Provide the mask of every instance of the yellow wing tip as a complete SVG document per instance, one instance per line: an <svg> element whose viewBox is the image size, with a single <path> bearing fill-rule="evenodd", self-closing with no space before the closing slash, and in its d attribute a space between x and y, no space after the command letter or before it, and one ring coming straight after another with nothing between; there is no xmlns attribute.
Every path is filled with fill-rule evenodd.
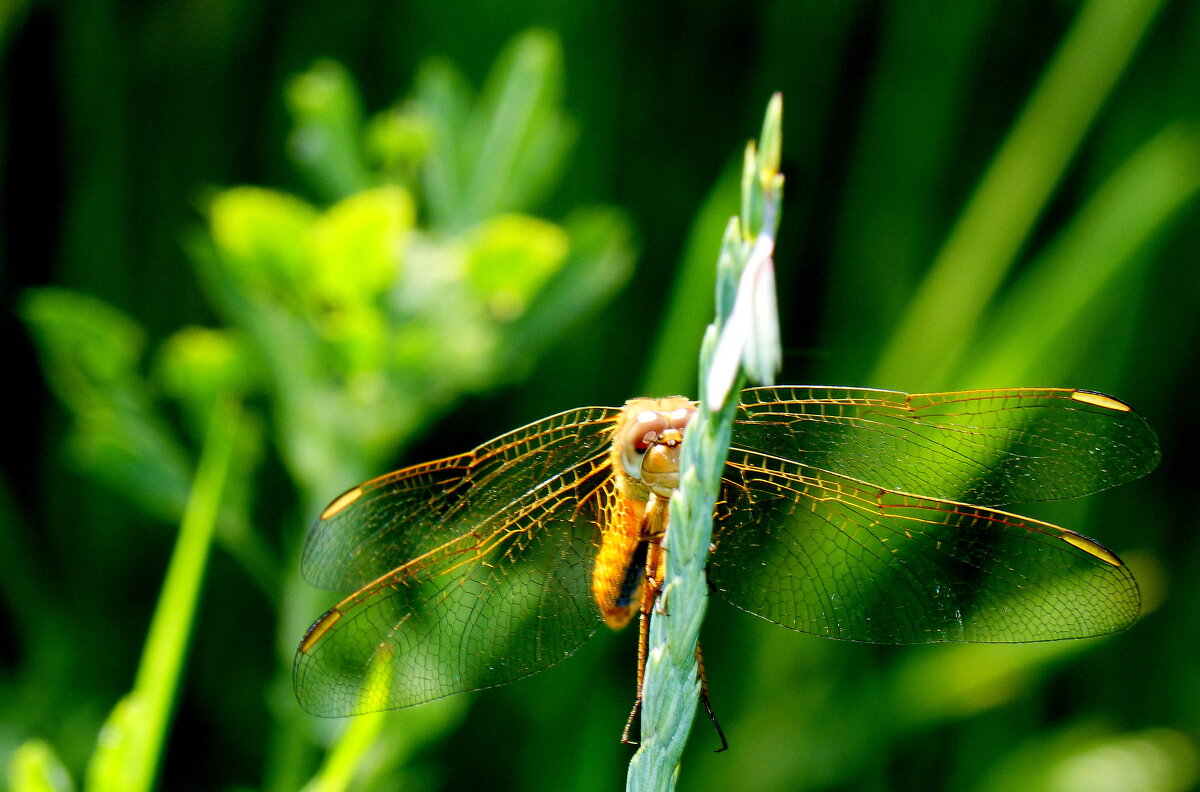
<svg viewBox="0 0 1200 792"><path fill-rule="evenodd" d="M326 520L331 518L343 510L358 499L363 493L362 487L355 487L340 496L331 503L320 515L320 520Z"/></svg>
<svg viewBox="0 0 1200 792"><path fill-rule="evenodd" d="M1115 567L1123 567L1123 562L1116 555L1098 543L1081 535L1070 532L1065 532L1059 536L1065 542Z"/></svg>
<svg viewBox="0 0 1200 792"><path fill-rule="evenodd" d="M1132 408L1115 398L1097 392L1082 390L1076 390L1071 393L1071 399L1095 406L1120 412L1130 412Z"/></svg>
<svg viewBox="0 0 1200 792"><path fill-rule="evenodd" d="M339 621L343 614L339 609L335 608L327 612L311 626L302 639L298 648L301 653L308 654L314 645Z"/></svg>

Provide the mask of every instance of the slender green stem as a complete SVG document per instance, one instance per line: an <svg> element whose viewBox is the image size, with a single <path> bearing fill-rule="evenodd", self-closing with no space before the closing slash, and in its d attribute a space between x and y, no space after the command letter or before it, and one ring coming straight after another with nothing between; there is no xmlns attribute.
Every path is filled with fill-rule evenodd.
<svg viewBox="0 0 1200 792"><path fill-rule="evenodd" d="M643 683L640 748L631 761L627 783L628 790L672 790L678 777L682 752L689 735L701 689L696 652L699 632L707 604L705 565L712 529L712 518L737 400L731 397L717 413L702 405L689 423L681 464L681 487L671 501L670 526L665 544L667 569L658 612L650 620L650 644ZM711 353L717 334L709 332L705 345Z"/></svg>
<svg viewBox="0 0 1200 792"><path fill-rule="evenodd" d="M338 792L348 788L367 752L371 749L381 732L386 713L382 712L372 712L351 719L344 731L328 754L318 773L304 788L304 792Z"/></svg>
<svg viewBox="0 0 1200 792"><path fill-rule="evenodd" d="M700 357L700 404L689 422L681 459L680 486L671 499L669 525L663 544L666 559L664 581L657 611L651 616L650 639L643 682L641 745L630 762L626 785L628 790L671 790L678 777L682 752L689 735L701 689L697 657L698 635L707 604L706 560L713 529L712 521L745 369L761 380L772 378L779 361L778 323L775 312L772 252L782 191L782 177L778 174L782 99L776 94L768 106L760 151L750 144L744 161L742 215L729 223L718 261L716 318L706 331Z"/></svg>
<svg viewBox="0 0 1200 792"><path fill-rule="evenodd" d="M5 779L11 792L73 792L74 786L69 775L51 745L43 740L37 739L29 739L13 751L9 760Z"/></svg>
<svg viewBox="0 0 1200 792"><path fill-rule="evenodd" d="M104 727L88 771L88 789L136 792L151 789L159 767L165 736L176 697L182 667L201 590L205 568L230 467L234 457L241 416L241 404L231 399L219 401L213 410L193 486L151 625L132 691L114 709Z"/></svg>

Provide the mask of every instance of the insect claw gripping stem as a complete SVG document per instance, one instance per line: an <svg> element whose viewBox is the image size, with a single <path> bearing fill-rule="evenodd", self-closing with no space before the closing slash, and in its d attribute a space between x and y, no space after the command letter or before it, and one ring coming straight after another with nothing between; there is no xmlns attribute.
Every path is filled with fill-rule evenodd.
<svg viewBox="0 0 1200 792"><path fill-rule="evenodd" d="M700 700L721 742L721 746L713 752L719 753L728 749L729 745L711 702L703 658L700 645L697 643L695 654L696 658L699 678L701 683Z"/></svg>

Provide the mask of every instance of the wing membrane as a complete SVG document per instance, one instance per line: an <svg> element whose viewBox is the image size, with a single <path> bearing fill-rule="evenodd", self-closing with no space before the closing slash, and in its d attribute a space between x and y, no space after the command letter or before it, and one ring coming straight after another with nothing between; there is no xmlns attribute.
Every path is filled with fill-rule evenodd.
<svg viewBox="0 0 1200 792"><path fill-rule="evenodd" d="M595 630L600 620L591 598L589 577L601 518L614 496L606 457L613 410L598 409L569 412L513 432L465 455L388 474L338 498L311 531L304 557L305 575L323 584L374 577L315 623L301 643L293 666L294 686L304 708L318 715L337 716L412 705L454 693L507 683L541 670L566 657Z"/></svg>
<svg viewBox="0 0 1200 792"><path fill-rule="evenodd" d="M899 492L992 505L1074 497L1088 494L1141 477L1157 464L1159 454L1156 436L1143 419L1119 401L1098 394L1068 389L1014 389L925 394L846 388L770 387L745 390L733 434L733 445L796 461Z"/></svg>
<svg viewBox="0 0 1200 792"><path fill-rule="evenodd" d="M353 592L411 560L433 550L504 513L520 499L542 487L556 487L579 466L604 457L609 447L612 422L620 411L613 408L583 408L558 414L508 433L468 453L395 471L370 481L338 497L311 528L303 550L301 567L304 578L317 587Z"/></svg>
<svg viewBox="0 0 1200 792"><path fill-rule="evenodd" d="M791 629L834 638L882 643L918 643L943 641L1022 642L1095 636L1123 629L1135 619L1141 602L1134 580L1116 556L1086 537L1045 523L981 507L899 493L783 459L734 448L730 455L709 570L715 588L734 605Z"/></svg>
<svg viewBox="0 0 1200 792"><path fill-rule="evenodd" d="M915 395L869 389L778 387L743 391L719 507L709 572L714 587L736 606L793 629L841 639L891 643L947 641L1016 642L1095 636L1124 628L1136 617L1140 602L1135 582L1116 556L1086 537L1052 525L960 501L989 504L1074 497L1116 485L1147 473L1158 461L1157 439L1144 421L1116 399L1083 391L1022 389ZM303 574L315 586L356 591L315 623L301 643L294 664L294 687L303 706L315 714L335 716L412 705L451 694L512 682L569 656L600 624L589 582L601 527L617 504L608 455L618 408L583 408L543 419L464 454L390 473L351 490L332 502L309 532L302 559Z"/></svg>

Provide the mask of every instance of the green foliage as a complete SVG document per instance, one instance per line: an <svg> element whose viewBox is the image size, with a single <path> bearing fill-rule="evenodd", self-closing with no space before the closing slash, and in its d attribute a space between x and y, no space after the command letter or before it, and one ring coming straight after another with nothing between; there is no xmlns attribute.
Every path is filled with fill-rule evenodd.
<svg viewBox="0 0 1200 792"><path fill-rule="evenodd" d="M145 789L154 778L200 591L209 540L221 522L224 543L274 599L281 580L296 578L293 560L281 570L250 527L250 478L259 455L259 422L230 412L229 400L266 397L275 442L302 495L304 512L348 484L379 470L415 432L462 397L521 375L554 336L604 302L626 276L631 258L628 230L618 214L602 208L576 212L562 225L526 213L559 173L570 127L560 112L561 55L554 37L536 33L520 37L504 52L477 103L447 65L425 70L405 111L387 110L364 125L354 83L341 65L325 60L292 81L288 94L295 120L291 150L319 189L336 200L325 208L277 190L242 185L214 193L206 203L207 230L193 235L189 247L205 289L227 326L220 328L183 327L163 342L152 374L141 373L145 334L135 321L96 298L59 289L34 290L26 295L23 314L57 394L74 416L72 445L83 468L153 516L183 521L134 689L113 708L87 772L88 789ZM385 739L396 757L408 754L416 734L398 742L365 720L334 753L322 779L353 777L363 756ZM187 440L177 436L166 413L177 405L204 450L194 479ZM311 593L292 604L307 609Z"/></svg>
<svg viewBox="0 0 1200 792"><path fill-rule="evenodd" d="M486 788L608 790L618 785L630 753L618 741L633 691L633 637L599 636L551 672L502 688L345 723L306 717L291 694L290 661L302 630L334 597L299 582L295 554L311 518L337 491L393 466L453 452L562 408L694 390L697 349L712 313L712 260L738 202L742 141L769 91L783 91L790 111L782 147L789 197L777 251L785 381L904 388L1072 385L1111 392L1134 405L1161 435L1164 465L1145 481L1035 514L1093 535L1124 557L1141 584L1145 612L1131 631L1101 639L1027 646L876 647L810 639L714 605L705 615L705 658L714 706L732 746L717 756L711 734L695 734L682 762L681 789L844 789L1185 790L1196 786L1200 703L1194 501L1198 338L1196 74L1200 73L1200 8L1188 2L950 3L931 11L906 4L799 2L628 9L597 4L349 4L271 14L254 5L152 2L131 5L18 3L0 17L5 63L0 135L5 176L0 258L14 346L7 383L31 441L10 432L0 482L0 760L10 789L66 789L87 782L106 717L133 688L174 534L192 496L215 410L231 396L245 404L211 536L216 546L192 614L174 606L194 635L180 691L160 779L162 788ZM639 268L627 291L632 232L616 201L638 221ZM42 406L44 390L66 409Z"/></svg>
<svg viewBox="0 0 1200 792"><path fill-rule="evenodd" d="M23 318L38 344L47 373L59 397L76 418L70 444L73 455L84 470L134 500L138 506L155 516L172 517L180 513L189 487L190 470L186 452L155 410L151 386L136 371L144 351L144 334L133 320L110 306L89 296L55 289L27 293L23 308Z"/></svg>
<svg viewBox="0 0 1200 792"><path fill-rule="evenodd" d="M231 326L239 329L269 373L278 438L285 462L315 503L339 483L366 477L394 454L403 442L461 396L521 375L543 347L572 320L600 305L627 274L628 232L602 209L570 217L564 227L523 213L558 170L556 151L566 143L569 125L558 110L561 56L554 38L535 33L518 38L499 59L478 102L448 65L425 67L403 109L385 111L364 126L352 81L339 65L322 61L292 82L289 95L296 120L291 146L315 183L340 199L323 211L293 196L250 186L219 192L209 203L211 236L194 239L192 250L210 293ZM410 182L396 175L416 168L419 178ZM550 290L555 280L573 282L574 288ZM372 141L378 165L369 168ZM527 322L537 322L538 339Z"/></svg>
<svg viewBox="0 0 1200 792"><path fill-rule="evenodd" d="M8 787L14 792L69 792L75 788L69 775L49 744L41 740L30 740L20 746L12 755L9 762L7 779Z"/></svg>
<svg viewBox="0 0 1200 792"><path fill-rule="evenodd" d="M985 322L985 313L1016 261L1016 256L1108 94L1135 51L1160 4L1159 0L1143 0L1121 4L1094 2L1086 5L1006 139L892 335L872 378L901 388L913 367L923 372L923 388L940 389L956 386L955 368ZM1175 153L1185 171L1182 181L1194 181L1194 169L1187 161L1195 156L1181 149ZM1175 195L1171 190L1156 218L1159 222L1168 214ZM1142 236L1137 232L1127 235L1132 241ZM1029 350L1016 346L1026 358ZM1084 215L1081 224L1093 219Z"/></svg>

